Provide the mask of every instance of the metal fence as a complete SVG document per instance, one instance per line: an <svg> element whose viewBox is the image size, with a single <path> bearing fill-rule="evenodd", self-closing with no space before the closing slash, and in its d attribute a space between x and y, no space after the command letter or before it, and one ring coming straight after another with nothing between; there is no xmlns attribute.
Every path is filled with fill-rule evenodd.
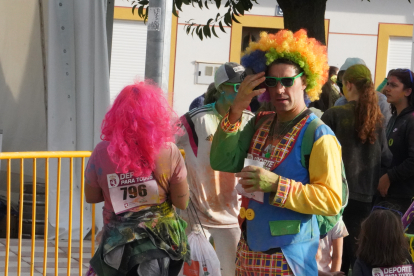
<svg viewBox="0 0 414 276"><path fill-rule="evenodd" d="M60 196L62 163L62 158L69 158L69 206L72 206L73 200L74 168L74 159L81 159L80 196L80 215L79 258L79 275L82 275L83 242L84 194L84 177L85 159L92 154L88 151L59 151L57 152L6 152L0 153L0 160L7 160L7 215L6 246L4 275L8 276L9 264L10 240L11 198L11 175L12 159L16 159L20 160L20 182L18 232L17 276L21 273L23 214L23 205L24 199L23 195L24 187L24 161L31 159L33 167L32 188L32 209L31 242L31 252L30 275L34 274L35 243L36 239L36 197L37 163L38 159L44 159L45 169L45 192L44 237L43 242L44 246L43 257L43 276L47 273L48 226L49 192L49 186L50 182L49 175L49 162L51 158L57 158L56 201L56 222L55 237L59 237ZM69 208L68 219L68 230L67 275L71 274L71 263L72 245L72 221L73 217L72 208ZM95 251L95 205L92 203L92 231L91 256ZM58 276L58 253L59 239L55 238L55 259L54 274Z"/></svg>

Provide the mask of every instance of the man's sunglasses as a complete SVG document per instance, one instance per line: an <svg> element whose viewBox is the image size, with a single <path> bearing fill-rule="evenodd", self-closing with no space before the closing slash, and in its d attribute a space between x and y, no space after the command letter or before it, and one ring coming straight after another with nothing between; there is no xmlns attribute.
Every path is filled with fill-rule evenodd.
<svg viewBox="0 0 414 276"><path fill-rule="evenodd" d="M279 81L283 87L289 87L293 86L295 79L303 75L303 72L293 77L284 77L280 78L267 76L265 80L265 84L269 87L275 87Z"/></svg>
<svg viewBox="0 0 414 276"><path fill-rule="evenodd" d="M238 92L239 86L240 88L240 83L226 83L228 82L222 84L227 85L229 85L234 87L234 91L237 92Z"/></svg>

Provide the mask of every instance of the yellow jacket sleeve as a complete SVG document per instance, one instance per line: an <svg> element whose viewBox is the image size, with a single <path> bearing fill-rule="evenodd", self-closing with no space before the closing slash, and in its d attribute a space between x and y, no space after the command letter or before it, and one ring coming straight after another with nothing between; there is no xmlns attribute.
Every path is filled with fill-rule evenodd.
<svg viewBox="0 0 414 276"><path fill-rule="evenodd" d="M342 187L341 164L341 148L335 136L325 134L314 143L310 157L309 164L310 183L306 185L286 178L284 180L288 180L289 184L288 192L284 206L280 206L300 213L330 216L338 214L342 205Z"/></svg>

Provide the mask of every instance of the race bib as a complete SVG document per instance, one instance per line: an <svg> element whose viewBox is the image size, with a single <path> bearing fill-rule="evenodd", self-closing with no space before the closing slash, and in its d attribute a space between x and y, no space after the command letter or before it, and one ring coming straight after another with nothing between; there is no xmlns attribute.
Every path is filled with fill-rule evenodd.
<svg viewBox="0 0 414 276"><path fill-rule="evenodd" d="M401 266L397 266L386 268L373 268L372 271L372 275L375 276L413 276L413 269L412 265L399 265Z"/></svg>
<svg viewBox="0 0 414 276"><path fill-rule="evenodd" d="M158 186L152 174L147 177L134 177L132 172L123 174L119 173L108 174L107 179L111 202L115 213L118 214L139 206L144 205L159 204L160 202L158 191Z"/></svg>

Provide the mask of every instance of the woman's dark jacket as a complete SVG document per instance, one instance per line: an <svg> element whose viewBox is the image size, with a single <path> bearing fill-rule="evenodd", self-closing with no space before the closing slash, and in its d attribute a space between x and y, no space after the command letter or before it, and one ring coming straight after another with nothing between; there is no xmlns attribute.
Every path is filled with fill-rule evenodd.
<svg viewBox="0 0 414 276"><path fill-rule="evenodd" d="M392 115L387 127L387 139L389 148L393 155L391 165L387 172L391 184L388 193L388 197L405 198L410 198L414 197L414 107L407 107L397 116L396 114Z"/></svg>
<svg viewBox="0 0 414 276"><path fill-rule="evenodd" d="M392 157L387 145L385 130L382 125L377 128L377 138L372 145L368 140L363 144L358 136L358 133L355 128L355 112L357 101L351 101L348 104L331 108L326 111L321 118L334 132L342 147L342 157L344 164L346 176L349 188L349 198L357 201L371 203L376 192L380 178L385 169L389 167Z"/></svg>

